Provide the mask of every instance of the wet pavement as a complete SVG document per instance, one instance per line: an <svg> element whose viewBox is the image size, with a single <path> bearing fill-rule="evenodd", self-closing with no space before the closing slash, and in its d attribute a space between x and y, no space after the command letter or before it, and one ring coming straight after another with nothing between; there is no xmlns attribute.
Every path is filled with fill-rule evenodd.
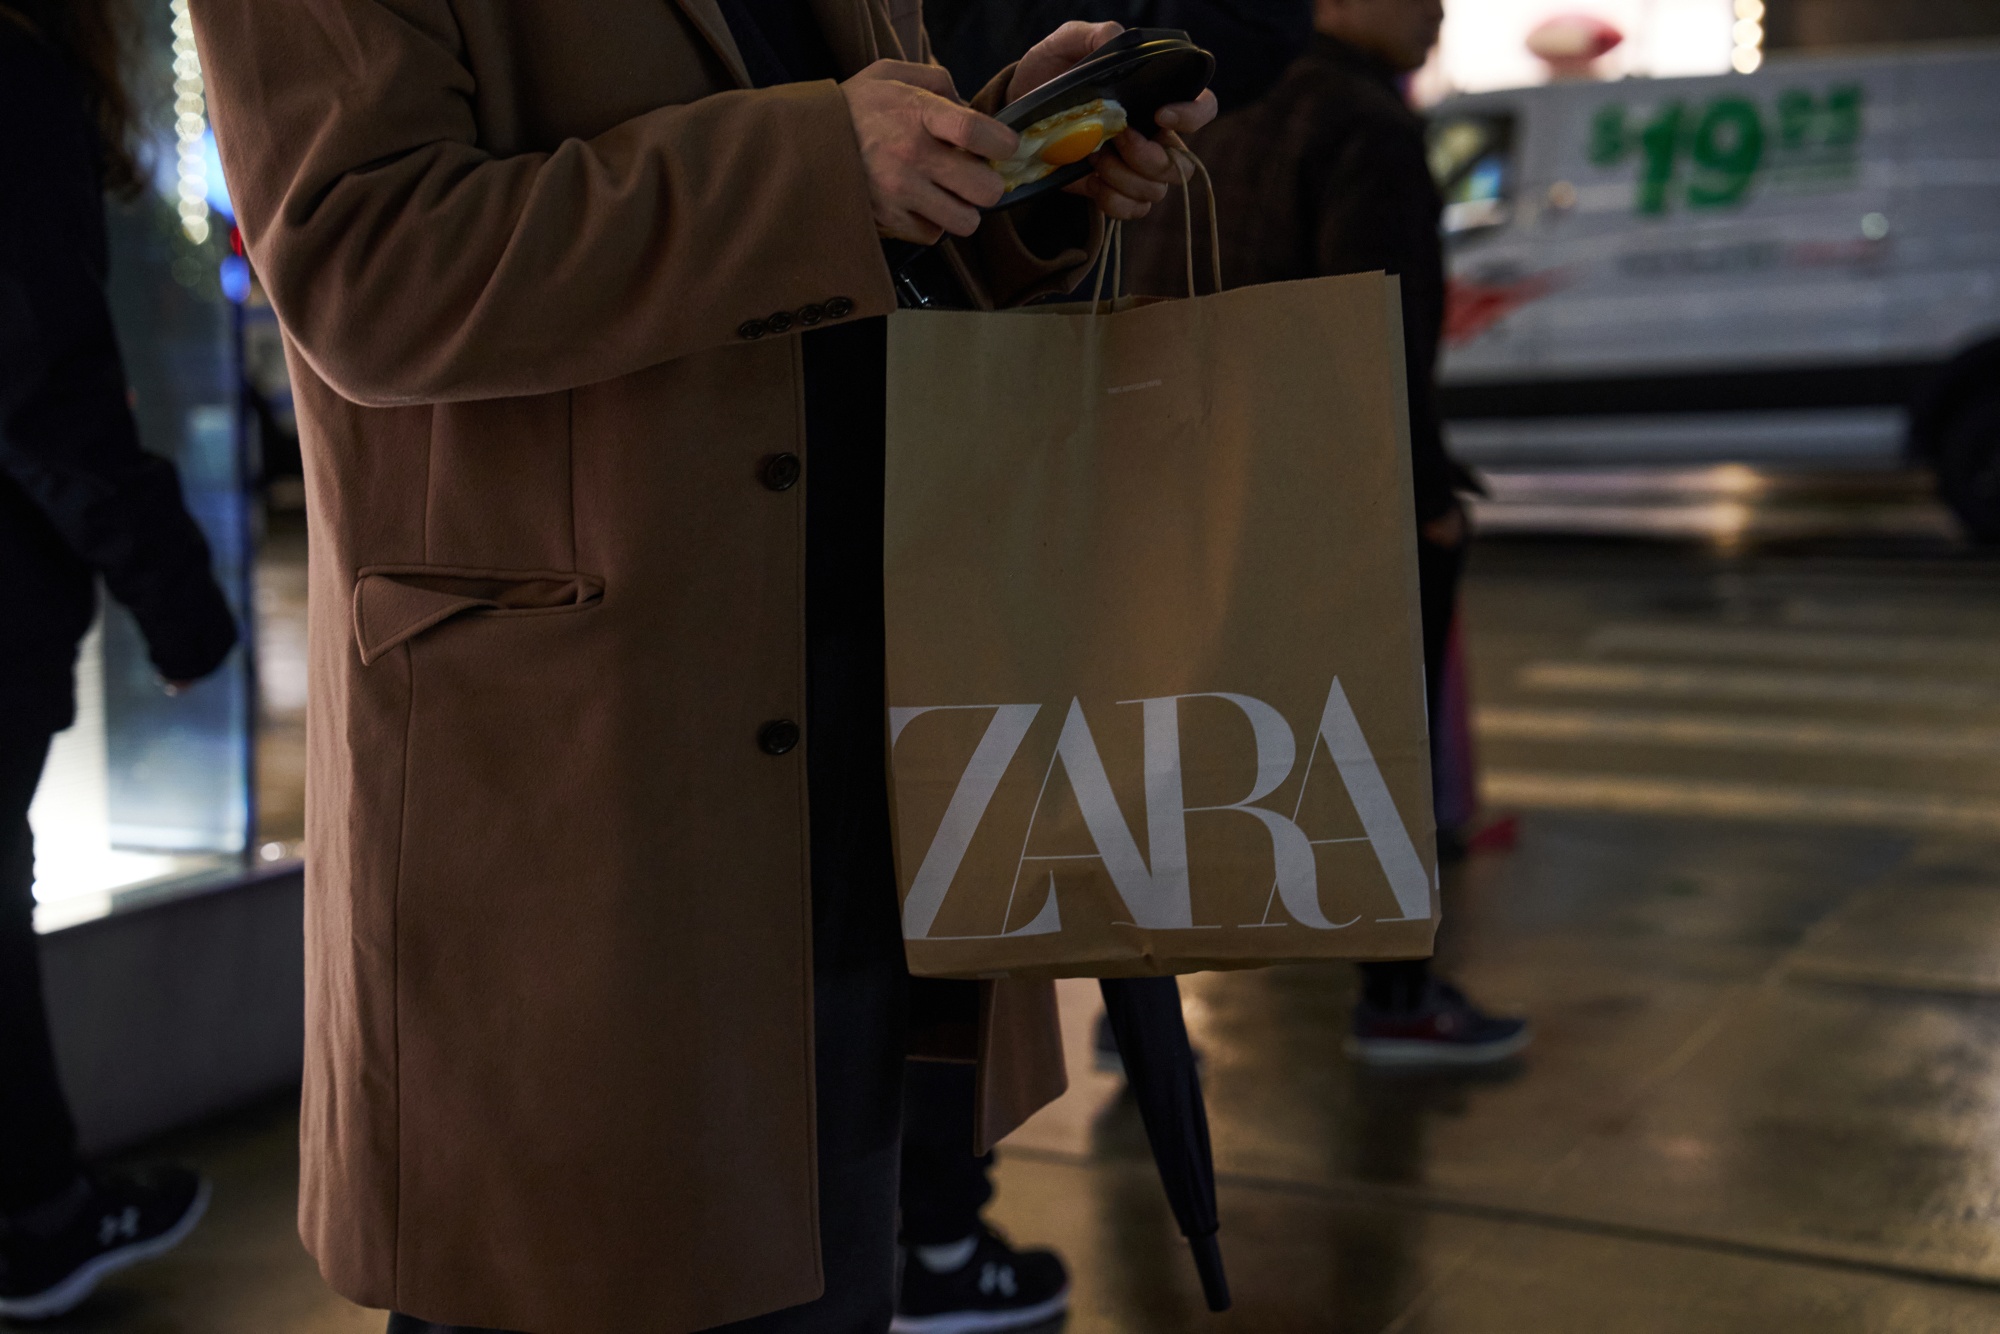
<svg viewBox="0 0 2000 1334"><path fill-rule="evenodd" d="M1829 541L1839 544L1901 542L1911 549L1949 550L1961 546L1956 522L1934 498L1934 481L1925 472L1851 469L1772 469L1725 463L1663 467L1488 468L1480 472L1488 494L1472 503L1479 529L1488 536L1576 536L1699 542L1728 552L1781 543Z"/></svg>
<svg viewBox="0 0 2000 1334"><path fill-rule="evenodd" d="M1915 478L1765 479L1737 488L1749 515L1723 531L1703 531L1718 502L1679 474L1524 476L1495 485L1467 596L1477 726L1489 812L1520 815L1512 851L1479 854L1447 875L1442 967L1485 1003L1532 1015L1539 1039L1519 1063L1477 1078L1370 1074L1339 1053L1352 977L1310 968L1187 978L1191 1028L1203 1049L1238 1329L1371 1332L1996 1330L2000 1318L2000 563L1965 550ZM1148 1169L1135 1115L1111 1079L1090 1075L1004 1153L997 1217L1018 1236L1061 1246L1078 1270L1075 1331L1214 1329Z"/></svg>
<svg viewBox="0 0 2000 1334"><path fill-rule="evenodd" d="M2000 560L1966 550L1911 478L1736 481L1748 518L1728 531L1643 522L1525 520L1508 505L1669 510L1723 503L1655 473L1615 484L1598 474L1572 485L1544 474L1495 488L1468 587L1467 618L1488 813L1519 816L1514 846L1480 852L1448 872L1441 966L1484 1003L1531 1014L1539 1037L1519 1062L1478 1076L1367 1073L1339 1050L1354 979L1344 967L1202 975L1184 980L1191 1030L1203 1051L1235 1312L1207 1315L1150 1164L1134 1108L1088 1058L1095 984L1064 983L1073 1090L1002 1146L994 1220L1018 1242L1059 1246L1076 1274L1072 1334L1335 1331L1375 1334L1680 1334L1685 1331L1995 1331L2000 1315ZM52 1328L142 1334L346 1334L381 1324L323 1290L291 1233L294 1112L275 1105L160 1146L205 1163L219 1179L214 1218L172 1259L117 1280L86 1311Z"/></svg>

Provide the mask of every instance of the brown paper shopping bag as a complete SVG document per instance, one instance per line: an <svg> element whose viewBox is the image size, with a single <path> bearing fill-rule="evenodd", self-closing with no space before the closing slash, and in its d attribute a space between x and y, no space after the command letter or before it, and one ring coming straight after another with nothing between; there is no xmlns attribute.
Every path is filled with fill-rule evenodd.
<svg viewBox="0 0 2000 1334"><path fill-rule="evenodd" d="M885 569L891 786L908 964L917 975L1140 975L1318 959L1428 955L1437 911L1400 313L1395 280L1376 274L1249 287L1190 300L993 313L908 311L890 318Z"/></svg>

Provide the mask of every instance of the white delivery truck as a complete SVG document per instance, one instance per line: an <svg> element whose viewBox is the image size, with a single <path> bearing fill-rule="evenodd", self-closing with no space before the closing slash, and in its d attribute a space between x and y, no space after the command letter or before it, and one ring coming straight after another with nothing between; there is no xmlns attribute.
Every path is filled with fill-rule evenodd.
<svg viewBox="0 0 2000 1334"><path fill-rule="evenodd" d="M1752 75L1563 84L1453 98L1432 113L1431 162L1444 190L1451 297L1441 384L1452 445L1472 464L1707 461L1861 465L1914 459L1935 465L1943 495L1979 538L2000 542L2000 46L1772 60Z"/></svg>

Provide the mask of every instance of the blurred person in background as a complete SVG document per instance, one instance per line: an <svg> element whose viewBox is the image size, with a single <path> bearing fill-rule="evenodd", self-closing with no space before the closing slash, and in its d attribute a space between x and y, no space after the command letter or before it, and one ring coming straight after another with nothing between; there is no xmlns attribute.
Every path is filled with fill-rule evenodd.
<svg viewBox="0 0 2000 1334"><path fill-rule="evenodd" d="M105 292L107 249L103 191L134 192L142 184L133 156L134 112L122 75L123 16L112 0L8 0L0 5L0 256L0 1316L41 1319L74 1308L107 1273L165 1252L194 1228L209 1192L198 1175L182 1169L100 1170L85 1168L54 1063L33 921L33 846L27 815L54 734L73 722L76 651L94 616L96 578L135 615L160 675L176 689L216 670L236 641L237 627L211 571L208 546L184 506L174 467L140 447Z"/></svg>
<svg viewBox="0 0 2000 1334"><path fill-rule="evenodd" d="M1214 178L1224 285L1238 286L1380 270L1400 276L1416 508L1421 615L1431 718L1443 718L1439 691L1470 529L1460 494L1477 484L1446 452L1435 385L1446 298L1440 199L1428 166L1424 119L1409 105L1403 81L1424 64L1443 23L1443 0L1315 0L1311 47L1258 103L1219 119L1190 143ZM1362 988L1347 1047L1356 1058L1372 1064L1471 1065L1510 1059L1531 1040L1525 1019L1487 1015L1422 960L1361 964ZM1176 208L1130 232L1134 290L1173 297L1186 294L1186 231Z"/></svg>

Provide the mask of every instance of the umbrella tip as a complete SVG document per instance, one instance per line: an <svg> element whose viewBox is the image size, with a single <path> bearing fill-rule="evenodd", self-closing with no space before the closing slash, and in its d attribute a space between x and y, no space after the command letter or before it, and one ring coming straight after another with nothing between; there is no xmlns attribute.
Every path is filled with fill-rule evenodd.
<svg viewBox="0 0 2000 1334"><path fill-rule="evenodd" d="M1208 1309L1212 1312L1223 1312L1231 1308L1231 1297L1216 1234L1212 1232L1188 1238Z"/></svg>

